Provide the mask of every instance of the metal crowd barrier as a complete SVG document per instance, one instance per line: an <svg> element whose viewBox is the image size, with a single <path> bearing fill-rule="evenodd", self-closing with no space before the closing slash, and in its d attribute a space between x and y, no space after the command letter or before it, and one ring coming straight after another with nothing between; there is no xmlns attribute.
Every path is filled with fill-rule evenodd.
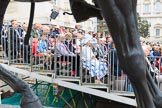
<svg viewBox="0 0 162 108"><path fill-rule="evenodd" d="M82 58L82 52L83 47L86 47L82 44L82 40L80 40L81 45L80 45L76 47L76 51L74 51L75 55L75 57L65 56L57 57L57 48L56 43L58 43L58 38L52 38L48 37L49 41L48 39L49 44L48 49L51 52L45 53L39 53L37 52L38 44L39 40L40 42L40 38L31 38L29 43L31 44L29 46L25 46L23 43L23 37L19 36L16 32L13 31L13 28L8 28L8 32L4 35L2 35L1 42L1 60L3 60L8 59L10 65L17 65L15 64L23 65L21 64L27 65L30 69L31 70L29 71L55 74L55 78L73 79L77 79L79 80L81 85L90 87L95 88L103 88L107 89L108 92L133 92L133 89L131 85L129 80L120 67L118 61L115 49L110 49L106 52L105 52L104 56L95 49L99 46L92 46L96 59L100 62L99 63L103 62L107 65L108 72L105 76L100 79L101 82L96 82L97 78L97 75L92 75L92 69L91 67L87 68L85 68L84 60ZM151 65L156 73L155 77L156 77L158 87L162 90L162 86L161 84L162 80L161 73L162 69L161 64L161 56L159 57L149 57L148 56L149 60L155 59L154 60ZM76 38L73 38L69 40L68 39L65 41L71 43L76 44ZM92 61L90 61L89 64L91 66ZM78 64L77 59L80 59ZM75 49L71 49L72 52ZM77 68L79 65L79 71ZM155 61L157 59L160 61ZM75 62L75 65L72 64ZM69 47L71 46L66 46ZM77 48L80 47L79 49Z"/></svg>
<svg viewBox="0 0 162 108"><path fill-rule="evenodd" d="M1 103L1 96L2 92L0 92L0 105Z"/></svg>
<svg viewBox="0 0 162 108"><path fill-rule="evenodd" d="M162 80L162 56L152 56L154 57L149 56L148 59L150 61L151 69L150 68L151 72L151 75L153 79L161 91L162 89L162 84L161 86Z"/></svg>

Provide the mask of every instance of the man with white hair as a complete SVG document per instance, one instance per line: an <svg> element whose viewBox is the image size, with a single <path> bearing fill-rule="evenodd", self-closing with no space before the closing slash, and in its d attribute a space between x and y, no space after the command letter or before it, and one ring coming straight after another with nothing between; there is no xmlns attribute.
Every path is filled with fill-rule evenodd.
<svg viewBox="0 0 162 108"><path fill-rule="evenodd" d="M159 66L157 69L157 67L153 65L153 68L150 62L147 57L149 55L150 49L149 51L150 47L151 46L145 45L142 46L145 56L146 56L146 62L147 60L149 67L148 65L151 75L153 78L156 84L159 84L157 83L161 84L162 82L162 75L159 74L159 68L158 70ZM161 85L160 84L160 86L161 86Z"/></svg>
<svg viewBox="0 0 162 108"><path fill-rule="evenodd" d="M147 57L149 54L149 47L147 45L143 45L142 47L145 55Z"/></svg>
<svg viewBox="0 0 162 108"><path fill-rule="evenodd" d="M72 76L76 75L79 76L79 72L80 60L80 56L76 54L75 54L69 50L68 46L63 42L65 42L65 34L68 38L69 37L70 37L72 36L67 36L68 35L73 35L69 33L64 34L60 34L58 38L58 41L60 42L56 43L56 50L57 60L60 61L58 60L65 61L63 60L68 61L72 63Z"/></svg>
<svg viewBox="0 0 162 108"><path fill-rule="evenodd" d="M148 45L144 45L142 46L144 53L145 57L146 55L146 59L148 66L148 67L150 71L150 73L156 84L157 84L157 79L156 78L158 73L154 70L150 62L147 57L148 55L149 57L149 51L150 53L149 46Z"/></svg>
<svg viewBox="0 0 162 108"><path fill-rule="evenodd" d="M44 34L45 33L49 34L50 32L50 27L46 25L45 24L42 28Z"/></svg>

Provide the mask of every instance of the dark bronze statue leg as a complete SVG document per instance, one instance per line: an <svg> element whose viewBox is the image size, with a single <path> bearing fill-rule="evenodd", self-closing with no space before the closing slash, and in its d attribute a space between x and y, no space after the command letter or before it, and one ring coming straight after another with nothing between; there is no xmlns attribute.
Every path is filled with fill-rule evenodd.
<svg viewBox="0 0 162 108"><path fill-rule="evenodd" d="M152 77L149 74L147 63L144 56L143 50L142 50L139 38L137 26L136 13L136 4L137 0L98 0L99 5L102 10L103 17L104 17L110 30L111 34L116 46L119 58L120 65L128 76L134 88L138 106L140 108L162 108L160 104L161 97L159 89L158 89L153 81Z"/></svg>
<svg viewBox="0 0 162 108"><path fill-rule="evenodd" d="M90 18L93 17L98 17L99 19L103 19L100 13L100 9L95 6L89 4L84 0L69 0L70 2L71 10L74 17L76 21L76 22L80 22L85 21Z"/></svg>
<svg viewBox="0 0 162 108"><path fill-rule="evenodd" d="M30 88L27 83L26 83L22 80L16 76L12 73L7 70L0 65L0 79L7 83L10 87L12 87L14 91L22 94L21 103L21 108L43 108L43 107L39 99L38 98L33 92ZM1 30L3 22L4 15L9 2L11 1L9 0L0 0L0 32L1 34Z"/></svg>
<svg viewBox="0 0 162 108"><path fill-rule="evenodd" d="M28 85L28 84L16 76L11 72L10 72L0 65L0 79L1 79L9 85L15 92L20 93L22 94L21 103L21 108L43 108L43 107L39 99L33 92Z"/></svg>
<svg viewBox="0 0 162 108"><path fill-rule="evenodd" d="M26 83L22 80L16 76L12 73L7 70L0 65L0 79L7 83L8 85L12 87L14 91L22 94L21 105L20 104L21 108L41 108L43 107L37 96L34 94L30 88L27 83ZM3 22L4 15L9 2L11 1L9 0L0 0L0 32L1 34L1 30Z"/></svg>
<svg viewBox="0 0 162 108"><path fill-rule="evenodd" d="M153 97L153 101L155 104L156 108L162 108L162 95L159 89L155 83L153 79L152 81L152 77L150 73L150 67L146 68L148 69L146 74L147 76L147 80L150 91Z"/></svg>
<svg viewBox="0 0 162 108"><path fill-rule="evenodd" d="M0 40L1 38L1 32L3 21L4 15L8 5L10 1L11 0L0 0Z"/></svg>

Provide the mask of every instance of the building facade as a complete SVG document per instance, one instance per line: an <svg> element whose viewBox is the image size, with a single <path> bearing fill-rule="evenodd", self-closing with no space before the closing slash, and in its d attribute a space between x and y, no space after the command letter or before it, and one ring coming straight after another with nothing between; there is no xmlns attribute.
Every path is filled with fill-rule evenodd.
<svg viewBox="0 0 162 108"><path fill-rule="evenodd" d="M73 16L71 15L63 15L63 12L71 12L69 1L70 0L54 0L53 2L54 6L53 6L55 10L57 10L59 12L59 16L55 19L57 20L52 20L52 24L54 24L58 23L58 25L62 25L73 28L76 24L76 22ZM97 18L90 18L90 19L84 22L79 23L80 26L81 24L81 28L85 30L94 31L96 32L97 30ZM92 0L87 0L88 3L92 3Z"/></svg>
<svg viewBox="0 0 162 108"><path fill-rule="evenodd" d="M149 32L150 32L150 38L147 40L158 41L162 42L162 0L137 0L137 12L139 13L140 17L147 20L151 25Z"/></svg>
<svg viewBox="0 0 162 108"><path fill-rule="evenodd" d="M46 2L36 3L35 10L34 23L50 24L54 25L63 26L67 27L74 28L76 24L76 22L72 15L63 15L63 12L71 12L69 1L70 0L53 0ZM18 2L11 0L7 9L4 20L6 21L10 21L12 19L16 19L21 22L25 22L28 23L30 12L30 3ZM90 19L84 22L78 24L81 25L81 29L92 31L97 31L97 19L95 18L90 18ZM54 20L50 19L51 10L53 9L59 13L58 17ZM89 3L92 3L92 0L88 0Z"/></svg>
<svg viewBox="0 0 162 108"><path fill-rule="evenodd" d="M105 20L98 20L97 25L97 31L104 34L110 34L106 23Z"/></svg>
<svg viewBox="0 0 162 108"><path fill-rule="evenodd" d="M148 21L148 22L151 26L149 30L150 36L151 37L147 38L148 41L161 42L162 42L162 0L137 0L137 11L142 19L144 19ZM107 33L108 32L109 34L107 26L104 20L98 20L97 30L103 33Z"/></svg>

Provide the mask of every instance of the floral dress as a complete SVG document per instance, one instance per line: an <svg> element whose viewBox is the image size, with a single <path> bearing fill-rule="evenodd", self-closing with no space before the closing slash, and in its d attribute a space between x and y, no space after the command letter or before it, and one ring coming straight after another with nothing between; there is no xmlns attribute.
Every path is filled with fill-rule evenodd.
<svg viewBox="0 0 162 108"><path fill-rule="evenodd" d="M104 62L102 62L96 59L97 58L91 59L92 57L96 57L95 56L92 51L91 47L85 46L83 46L82 49L82 60L83 68L87 69L88 71L89 69L89 72L91 76L91 77L95 77L96 75L97 79L101 79L102 78L106 75L107 75L108 71L107 64Z"/></svg>

